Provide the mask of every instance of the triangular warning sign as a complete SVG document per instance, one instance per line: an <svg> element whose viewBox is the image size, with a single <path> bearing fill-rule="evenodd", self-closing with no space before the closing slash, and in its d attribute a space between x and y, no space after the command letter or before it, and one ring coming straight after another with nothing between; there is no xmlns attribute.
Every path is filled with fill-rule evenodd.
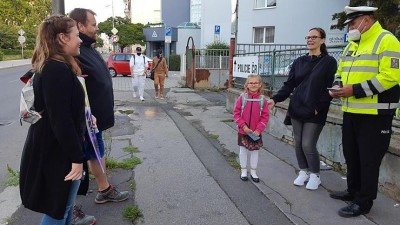
<svg viewBox="0 0 400 225"><path fill-rule="evenodd" d="M153 31L152 37L157 37L157 35L156 31Z"/></svg>

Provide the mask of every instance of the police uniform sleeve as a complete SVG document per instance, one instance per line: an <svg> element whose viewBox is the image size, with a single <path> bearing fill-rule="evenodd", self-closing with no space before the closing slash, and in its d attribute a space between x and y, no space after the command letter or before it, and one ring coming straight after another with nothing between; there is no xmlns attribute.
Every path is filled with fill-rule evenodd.
<svg viewBox="0 0 400 225"><path fill-rule="evenodd" d="M396 37L390 34L384 36L380 45L377 52L379 55L380 61L379 59L378 75L371 79L358 84L353 84L353 93L356 98L360 98L364 97L378 94L387 90L400 83L400 71L399 67L400 55L400 44Z"/></svg>

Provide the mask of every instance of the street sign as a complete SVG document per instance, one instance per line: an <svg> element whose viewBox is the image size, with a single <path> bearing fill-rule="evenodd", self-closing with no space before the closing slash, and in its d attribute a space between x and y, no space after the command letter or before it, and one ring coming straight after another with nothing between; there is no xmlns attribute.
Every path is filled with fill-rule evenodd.
<svg viewBox="0 0 400 225"><path fill-rule="evenodd" d="M241 57L234 57L233 60L233 77L239 77L246 78L251 74L258 74L258 56L243 56Z"/></svg>
<svg viewBox="0 0 400 225"><path fill-rule="evenodd" d="M214 34L220 34L221 27L219 26L221 25L215 25L214 32Z"/></svg>
<svg viewBox="0 0 400 225"><path fill-rule="evenodd" d="M172 28L170 27L165 27L165 43L171 43L172 39L171 41L172 33Z"/></svg>
<svg viewBox="0 0 400 225"><path fill-rule="evenodd" d="M22 36L25 34L24 30L22 29L21 28L18 32L19 35Z"/></svg>
<svg viewBox="0 0 400 225"><path fill-rule="evenodd" d="M157 36L157 35L156 31L153 31L152 36L154 38L158 37Z"/></svg>
<svg viewBox="0 0 400 225"><path fill-rule="evenodd" d="M112 35L111 39L113 43L120 41L119 40L119 36L117 35Z"/></svg>
<svg viewBox="0 0 400 225"><path fill-rule="evenodd" d="M110 31L115 35L119 32L118 31L115 27Z"/></svg>
<svg viewBox="0 0 400 225"><path fill-rule="evenodd" d="M19 35L18 40L21 45L24 43L25 43L26 39L25 36L20 36Z"/></svg>

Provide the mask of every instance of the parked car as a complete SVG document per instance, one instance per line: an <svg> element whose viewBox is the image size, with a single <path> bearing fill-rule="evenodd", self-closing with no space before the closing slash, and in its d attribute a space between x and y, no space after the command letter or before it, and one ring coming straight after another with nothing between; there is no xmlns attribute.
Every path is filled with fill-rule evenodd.
<svg viewBox="0 0 400 225"><path fill-rule="evenodd" d="M131 53L111 53L107 60L107 66L112 77L116 77L119 73L123 76L130 76L131 74L129 66L129 62L131 58L134 55ZM144 55L147 62L147 68L150 72L152 63L152 59L151 59ZM142 56L139 57L142 58ZM148 74L150 73L149 71Z"/></svg>

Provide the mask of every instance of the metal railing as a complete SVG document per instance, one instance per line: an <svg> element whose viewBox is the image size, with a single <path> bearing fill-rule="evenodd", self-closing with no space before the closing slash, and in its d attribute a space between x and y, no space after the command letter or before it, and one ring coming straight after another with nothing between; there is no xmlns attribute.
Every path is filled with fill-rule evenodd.
<svg viewBox="0 0 400 225"><path fill-rule="evenodd" d="M227 70L229 65L229 49L199 49L195 51L195 66L196 68L207 69L216 69Z"/></svg>
<svg viewBox="0 0 400 225"><path fill-rule="evenodd" d="M258 74L262 76L266 90L272 94L280 89L285 81L286 81L292 64L295 59L305 54L309 51L304 45L266 45L261 46L253 44L246 44L248 45L239 44L235 56L258 56L259 61ZM339 45L337 46L329 46L327 47L329 54L338 60L342 53L344 45ZM239 88L243 88L246 78L235 77L234 86ZM259 50L268 50L266 51L257 51Z"/></svg>

